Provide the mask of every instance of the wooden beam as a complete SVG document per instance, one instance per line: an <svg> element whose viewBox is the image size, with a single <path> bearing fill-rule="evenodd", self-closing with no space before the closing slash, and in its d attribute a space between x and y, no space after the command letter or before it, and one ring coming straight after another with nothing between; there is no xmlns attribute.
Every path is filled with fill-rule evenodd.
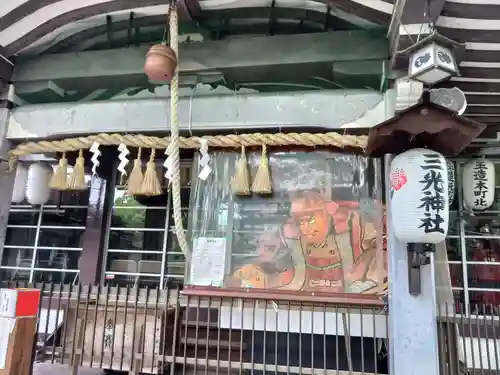
<svg viewBox="0 0 500 375"><path fill-rule="evenodd" d="M476 116L466 115L466 117L468 117L475 121L486 124L489 126L494 125L500 125L500 116Z"/></svg>
<svg viewBox="0 0 500 375"><path fill-rule="evenodd" d="M466 95L468 106L469 107L474 106L479 104L482 105L492 105L496 106L500 105L500 94L496 95L485 95L478 93L470 93Z"/></svg>
<svg viewBox="0 0 500 375"><path fill-rule="evenodd" d="M180 49L180 74L194 74L206 72L219 71L224 74L239 68L257 68L266 69L306 64L352 62L367 60L380 61L388 58L387 40L381 35L374 35L364 31L338 31L340 32L261 37L216 41L209 41L201 43L182 43ZM100 88L111 81L132 82L136 85L147 81L143 71L144 59L148 46L134 48L68 53L66 54L45 55L33 58L19 58L14 72L13 81L16 85L36 81L52 81L66 91L92 85L92 89Z"/></svg>
<svg viewBox="0 0 500 375"><path fill-rule="evenodd" d="M199 2L199 0L181 0L178 2L178 6L181 10L181 13L185 15L186 18L190 21L196 21L198 18L201 12L201 8Z"/></svg>
<svg viewBox="0 0 500 375"><path fill-rule="evenodd" d="M0 259L3 259L3 254L7 231L7 225L9 217L10 204L11 200L14 182L16 173L13 170L12 172L2 173L0 176L0 253ZM13 103L9 100L8 87L0 82L0 129L4 129L8 128L9 120L9 116ZM9 141L4 138L5 133L3 131L0 137L0 158L5 157L9 148L11 145Z"/></svg>
<svg viewBox="0 0 500 375"><path fill-rule="evenodd" d="M193 100L188 96L184 96L179 99L180 128L182 132L205 133L213 131L224 132L247 132L255 130L274 129L278 127L304 130L304 126L313 128L338 129L345 127L362 128L369 127L384 121L393 116L394 112L393 108L388 108L384 98L392 93L382 94L373 90L334 90L299 92L263 93L242 93L217 95L200 89ZM168 88L164 87L163 94L151 95L136 99L127 99L78 103L64 103L22 106L14 109L9 118L8 139L24 141L28 138L40 138L63 137L75 134L109 132L107 133L163 132L168 131L170 112L166 105Z"/></svg>
<svg viewBox="0 0 500 375"><path fill-rule="evenodd" d="M93 1L87 6L74 8L65 6L60 4L61 0L46 0L42 1L34 0L29 0L22 2L8 13L0 17L0 30L4 33L12 26L19 22L21 22L29 15L45 8L54 10L58 16L49 19L45 22L33 28L29 25L15 38L11 38L13 41L5 45L6 52L6 56L10 57L15 55L25 48L36 42L40 37L48 34L62 26L67 25L73 22L86 19L90 17L113 13L119 11L125 11L139 6L136 1L124 0L98 1ZM165 0L142 0L139 7L166 5ZM185 8L181 7L179 14L179 20L190 20L191 16L184 13Z"/></svg>
<svg viewBox="0 0 500 375"><path fill-rule="evenodd" d="M368 6L362 2L357 1L345 0L316 0L319 2L330 6L333 10L338 9L343 11L349 14L353 14L360 18L361 18L379 25L387 25L391 18L391 14L379 9L372 7Z"/></svg>
<svg viewBox="0 0 500 375"><path fill-rule="evenodd" d="M0 45L0 82L6 83L10 81L13 71L14 67L14 63L12 60L5 57L5 53L4 49Z"/></svg>
<svg viewBox="0 0 500 375"><path fill-rule="evenodd" d="M496 116L500 116L500 107L498 106L468 106L465 113L465 116L476 115L486 115L484 116L492 115L492 117Z"/></svg>
<svg viewBox="0 0 500 375"><path fill-rule="evenodd" d="M468 81L460 81L452 79L439 85L439 87L450 88L457 87L468 94L471 93L483 94L486 93L496 93L496 94L500 93L500 81L495 79L491 80L485 79L480 79Z"/></svg>
<svg viewBox="0 0 500 375"><path fill-rule="evenodd" d="M223 16L232 19L234 18L241 19L245 18L256 19L256 23L238 27L239 30L244 31L245 29L251 34L258 34L258 30L249 30L259 24L260 20L269 20L272 7L253 7L248 8L213 9L206 10L201 13L195 11L191 12L196 19L196 23L182 23L179 25L181 33L199 33L205 36L206 35L205 39L209 39L209 31L208 23ZM274 10L275 17L281 20L295 20L300 19L308 22L306 24L314 24L316 32L319 24L328 26L325 31L329 29L342 30L358 29L357 26L331 14L326 15L322 12L313 10L277 7ZM106 25L97 25L72 34L58 38L57 42L49 46L42 46L35 48L35 52L46 53L64 53L77 51L80 45L84 42L86 50L90 39L97 38L106 32ZM134 27L145 27L158 26L163 33L165 22L165 15L152 15L143 17L134 18L133 23ZM113 31L119 32L130 28L130 19L113 22ZM233 32L234 24L231 28L231 32Z"/></svg>

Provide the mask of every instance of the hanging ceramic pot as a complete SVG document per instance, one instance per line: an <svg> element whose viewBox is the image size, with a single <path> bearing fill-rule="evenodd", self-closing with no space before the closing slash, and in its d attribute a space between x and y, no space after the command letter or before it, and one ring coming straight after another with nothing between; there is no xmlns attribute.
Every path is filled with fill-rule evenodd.
<svg viewBox="0 0 500 375"><path fill-rule="evenodd" d="M148 76L151 81L170 82L174 75L177 64L177 58L175 52L167 45L160 44L152 46L146 55L144 70L146 75Z"/></svg>

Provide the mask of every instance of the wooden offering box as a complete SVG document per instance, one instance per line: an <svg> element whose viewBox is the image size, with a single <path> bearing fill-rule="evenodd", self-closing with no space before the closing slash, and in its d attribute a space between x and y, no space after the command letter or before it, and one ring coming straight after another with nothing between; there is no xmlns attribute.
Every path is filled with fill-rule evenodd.
<svg viewBox="0 0 500 375"><path fill-rule="evenodd" d="M81 362L83 366L125 371L132 371L137 358L142 359L142 367L139 371L146 373L158 373L158 365L162 363L163 352L171 349L171 337L173 337L174 317L173 310L152 309L141 307L135 307L96 306L80 304L78 308L70 309L67 319L65 351L65 356L69 356L72 351L77 352L81 346ZM67 363L72 359L68 358Z"/></svg>

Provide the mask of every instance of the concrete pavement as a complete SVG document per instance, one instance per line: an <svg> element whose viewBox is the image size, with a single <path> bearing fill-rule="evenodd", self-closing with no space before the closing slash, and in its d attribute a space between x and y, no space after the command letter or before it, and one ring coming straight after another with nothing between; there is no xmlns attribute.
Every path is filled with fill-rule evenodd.
<svg viewBox="0 0 500 375"><path fill-rule="evenodd" d="M69 367L65 365L39 363L34 364L33 375L69 375L70 373ZM78 370L78 375L104 375L103 371L99 369L82 368Z"/></svg>

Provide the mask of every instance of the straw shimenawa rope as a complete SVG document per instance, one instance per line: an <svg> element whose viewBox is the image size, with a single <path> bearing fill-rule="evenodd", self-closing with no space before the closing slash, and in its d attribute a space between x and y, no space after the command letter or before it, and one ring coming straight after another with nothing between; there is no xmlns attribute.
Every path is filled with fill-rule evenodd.
<svg viewBox="0 0 500 375"><path fill-rule="evenodd" d="M189 257L189 250L181 218L179 221L180 209L174 209L179 203L180 197L175 192L180 190L179 154L179 148L188 149L199 149L201 145L200 139L207 140L209 148L238 149L242 146L248 147L277 146L298 146L315 147L320 146L340 148L350 147L364 150L367 142L367 136L342 135L334 132L326 133L285 133L263 134L259 133L247 134L237 134L196 137L178 137L178 116L177 109L178 99L178 83L173 80L173 88L177 87L171 94L172 137L155 137L138 134L110 134L104 133L82 137L51 141L26 142L18 145L9 151L9 165L14 165L16 159L20 156L42 153L52 153L59 152L64 154L60 162L60 166L56 172L59 181L54 181L61 183L63 174L65 178L64 189L69 188L66 175L67 165L65 153L88 149L96 142L103 146L118 146L123 143L128 147L132 147L140 149L146 148L166 149L172 140L173 146L174 169L173 174L173 192L174 220L177 237L182 251ZM142 174L139 157L136 169ZM177 129L177 135L174 131L174 125ZM53 187L61 190L61 186Z"/></svg>
<svg viewBox="0 0 500 375"><path fill-rule="evenodd" d="M341 148L349 147L353 148L364 149L367 141L367 136L342 135L334 132L328 133L285 133L263 134L259 133L247 134L237 134L196 137L179 137L179 147L185 149L200 149L200 139L205 139L208 143L209 148L226 148L239 150L241 146L261 148L263 144L269 147L278 146L297 146L316 147L321 146ZM103 146L117 146L123 143L128 147L166 149L170 142L170 137L155 137L138 134L108 134L104 133L95 135L51 141L28 142L20 144L9 151L10 158L40 153L72 152L90 148L95 141Z"/></svg>

